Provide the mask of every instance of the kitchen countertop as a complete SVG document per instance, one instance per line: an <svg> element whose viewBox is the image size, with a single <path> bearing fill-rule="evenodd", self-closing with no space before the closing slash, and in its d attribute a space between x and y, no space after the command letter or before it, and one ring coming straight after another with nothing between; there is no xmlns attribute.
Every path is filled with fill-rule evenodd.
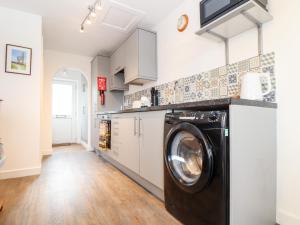
<svg viewBox="0 0 300 225"><path fill-rule="evenodd" d="M277 104L268 102L249 100L242 99L228 98L223 98L225 99L220 99L203 101L193 102L187 103L173 104L158 106L139 108L129 109L117 111L105 112L98 112L97 115L110 114L130 113L141 112L159 111L166 110L218 110L225 109L229 107L229 105L240 105L251 106L267 108L277 108Z"/></svg>

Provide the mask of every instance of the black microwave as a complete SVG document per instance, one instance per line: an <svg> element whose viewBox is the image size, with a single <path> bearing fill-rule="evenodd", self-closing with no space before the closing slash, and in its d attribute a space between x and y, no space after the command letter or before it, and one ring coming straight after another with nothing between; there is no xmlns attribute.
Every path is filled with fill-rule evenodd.
<svg viewBox="0 0 300 225"><path fill-rule="evenodd" d="M250 1L253 1L257 3L266 9L267 4L269 0L202 0L200 3L200 11L201 17L200 15L201 21L201 27L203 27L215 20L219 18L238 7Z"/></svg>

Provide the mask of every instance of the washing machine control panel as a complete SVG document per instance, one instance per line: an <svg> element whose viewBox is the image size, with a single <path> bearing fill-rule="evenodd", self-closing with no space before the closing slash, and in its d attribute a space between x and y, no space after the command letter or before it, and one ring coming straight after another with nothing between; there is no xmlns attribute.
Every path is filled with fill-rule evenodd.
<svg viewBox="0 0 300 225"><path fill-rule="evenodd" d="M196 115L196 119L197 121L210 122L218 122L219 120L219 114L216 112L197 112Z"/></svg>
<svg viewBox="0 0 300 225"><path fill-rule="evenodd" d="M227 113L223 111L197 111L195 112L179 112L167 114L166 119L168 121L186 122L190 122L202 124L207 124L222 123L226 118Z"/></svg>

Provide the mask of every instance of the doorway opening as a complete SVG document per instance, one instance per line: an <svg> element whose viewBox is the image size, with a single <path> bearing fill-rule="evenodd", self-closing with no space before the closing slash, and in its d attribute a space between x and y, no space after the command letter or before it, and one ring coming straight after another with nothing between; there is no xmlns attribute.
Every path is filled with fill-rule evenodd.
<svg viewBox="0 0 300 225"><path fill-rule="evenodd" d="M52 82L52 143L53 147L65 146L68 145L79 144L85 147L89 146L88 145L88 81L80 71L68 69L63 69L58 72L55 75Z"/></svg>

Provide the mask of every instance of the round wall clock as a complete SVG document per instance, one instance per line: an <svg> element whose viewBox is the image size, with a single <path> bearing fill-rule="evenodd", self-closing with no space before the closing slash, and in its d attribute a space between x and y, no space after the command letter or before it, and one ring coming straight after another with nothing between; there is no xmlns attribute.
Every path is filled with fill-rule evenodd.
<svg viewBox="0 0 300 225"><path fill-rule="evenodd" d="M185 31L189 23L189 17L185 14L183 15L178 19L177 29L180 33L181 32Z"/></svg>

